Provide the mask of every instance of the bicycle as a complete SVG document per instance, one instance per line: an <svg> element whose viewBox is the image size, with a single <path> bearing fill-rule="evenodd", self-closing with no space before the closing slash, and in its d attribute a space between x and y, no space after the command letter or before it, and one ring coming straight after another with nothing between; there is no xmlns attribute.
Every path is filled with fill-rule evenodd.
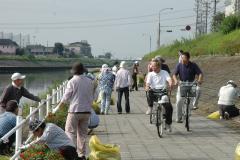
<svg viewBox="0 0 240 160"><path fill-rule="evenodd" d="M189 120L190 120L189 116L190 118L190 112L189 114L190 110L189 106L191 99L191 98L196 97L196 92L197 82L193 81L195 82L180 82L180 93L181 97L184 97L184 103L182 111L183 118L185 121L185 129L186 127L187 131L190 131Z"/></svg>
<svg viewBox="0 0 240 160"><path fill-rule="evenodd" d="M165 110L163 105L161 104L166 103L162 99L163 96L167 96L167 90L165 89L153 89L149 90L149 96L153 99L154 103L153 108L150 114L150 122L151 124L155 124L157 128L158 135L161 139L162 137L164 128L165 130L166 128L166 121L164 115Z"/></svg>

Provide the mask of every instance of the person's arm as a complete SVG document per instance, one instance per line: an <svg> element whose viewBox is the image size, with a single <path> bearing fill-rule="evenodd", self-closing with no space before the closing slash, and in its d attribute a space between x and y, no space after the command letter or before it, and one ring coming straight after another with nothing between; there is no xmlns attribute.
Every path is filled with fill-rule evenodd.
<svg viewBox="0 0 240 160"><path fill-rule="evenodd" d="M171 91L173 87L173 83L172 79L168 73L167 71L166 73L166 79L168 83L170 90Z"/></svg>
<svg viewBox="0 0 240 160"><path fill-rule="evenodd" d="M21 88L22 90L22 96L23 96L30 99L34 101L40 102L42 100L37 96L35 96L28 91L28 90L23 87Z"/></svg>
<svg viewBox="0 0 240 160"><path fill-rule="evenodd" d="M148 91L149 91L151 87L150 88L151 84L151 73L148 73L146 77L146 85L145 90Z"/></svg>
<svg viewBox="0 0 240 160"><path fill-rule="evenodd" d="M201 70L196 63L194 63L195 67L196 76L197 75L198 75L197 79L198 85L201 85L203 81L203 74Z"/></svg>
<svg viewBox="0 0 240 160"><path fill-rule="evenodd" d="M3 108L7 107L6 106L7 100L9 96L10 92L10 87L9 86L5 88L1 96L0 102L0 106Z"/></svg>
<svg viewBox="0 0 240 160"><path fill-rule="evenodd" d="M132 78L130 72L128 70L128 86L131 87L132 85Z"/></svg>
<svg viewBox="0 0 240 160"><path fill-rule="evenodd" d="M68 102L72 95L73 91L73 85L70 80L67 85L66 89L60 103L59 104L60 109L62 107Z"/></svg>
<svg viewBox="0 0 240 160"><path fill-rule="evenodd" d="M177 75L178 77L179 73L180 68L179 70L180 67L180 64L180 63L176 65L178 66L176 66L174 71L173 74L173 83L174 85L178 85Z"/></svg>

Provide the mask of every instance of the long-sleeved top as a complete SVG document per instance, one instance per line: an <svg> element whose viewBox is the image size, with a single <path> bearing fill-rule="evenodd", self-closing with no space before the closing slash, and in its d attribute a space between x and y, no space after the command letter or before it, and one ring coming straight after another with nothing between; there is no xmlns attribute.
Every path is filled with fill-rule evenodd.
<svg viewBox="0 0 240 160"><path fill-rule="evenodd" d="M111 72L110 71L106 71L106 72L101 73L98 79L99 79L99 86L100 90L106 92L104 93L110 94L112 91L115 79L115 75Z"/></svg>
<svg viewBox="0 0 240 160"><path fill-rule="evenodd" d="M4 90L1 96L0 102L0 106L4 108L6 107L6 103L10 100L15 100L19 103L20 100L22 96L38 102L42 101L41 100L39 97L35 96L28 91L28 90L23 87L16 87L13 83L12 85L8 85Z"/></svg>
<svg viewBox="0 0 240 160"><path fill-rule="evenodd" d="M115 81L115 84L116 88L123 88L131 86L131 76L129 71L123 68L120 68L120 69L117 73Z"/></svg>
<svg viewBox="0 0 240 160"><path fill-rule="evenodd" d="M68 111L69 113L86 112L91 112L91 108L94 98L94 81L84 75L74 75L72 79L68 81L67 87L64 94L62 99L61 102L64 103L70 102L70 105Z"/></svg>
<svg viewBox="0 0 240 160"><path fill-rule="evenodd" d="M218 104L223 105L235 105L235 104L237 100L239 96L240 98L240 94L239 91L230 84L227 85L222 87L221 87L219 91L219 97Z"/></svg>
<svg viewBox="0 0 240 160"><path fill-rule="evenodd" d="M14 113L10 112L6 112L0 115L0 138L10 131L10 130L16 126L16 115Z"/></svg>

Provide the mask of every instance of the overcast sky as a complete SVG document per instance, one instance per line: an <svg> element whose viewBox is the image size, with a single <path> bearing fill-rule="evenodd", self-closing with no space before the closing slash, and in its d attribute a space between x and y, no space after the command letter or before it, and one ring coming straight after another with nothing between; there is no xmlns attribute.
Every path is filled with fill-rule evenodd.
<svg viewBox="0 0 240 160"><path fill-rule="evenodd" d="M170 26L168 27L162 27L161 40L161 44L168 44L182 37L188 38L193 36L195 29L195 21L194 0L108 0L0 0L0 31L8 33L12 31L15 35L19 33L26 34L30 34L32 43L40 43L46 46L48 41L48 46L53 46L55 42L61 42L64 44L83 40L87 40L92 47L92 52L94 56L110 51L117 58L139 58L150 51L150 34L152 39L152 50L156 49L158 22L158 13L161 9L170 7L175 8L171 11L165 11L161 13L161 26ZM191 25L192 30L189 32L179 30L186 25ZM172 29L172 33L165 32Z"/></svg>

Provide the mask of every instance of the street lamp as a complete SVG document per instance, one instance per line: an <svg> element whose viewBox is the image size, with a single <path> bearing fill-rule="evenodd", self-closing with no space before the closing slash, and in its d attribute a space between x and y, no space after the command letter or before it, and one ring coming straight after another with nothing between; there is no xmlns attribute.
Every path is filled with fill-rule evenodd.
<svg viewBox="0 0 240 160"><path fill-rule="evenodd" d="M160 10L159 13L159 27L158 34L158 38L157 45L159 50L160 46L160 36L161 28L160 30L161 26L160 28L160 22L161 12L165 11L166 10L173 10L173 8L164 8Z"/></svg>
<svg viewBox="0 0 240 160"><path fill-rule="evenodd" d="M145 34L144 32L143 36L148 36L149 35L149 50L151 54L151 40L152 42L151 35L150 34Z"/></svg>

